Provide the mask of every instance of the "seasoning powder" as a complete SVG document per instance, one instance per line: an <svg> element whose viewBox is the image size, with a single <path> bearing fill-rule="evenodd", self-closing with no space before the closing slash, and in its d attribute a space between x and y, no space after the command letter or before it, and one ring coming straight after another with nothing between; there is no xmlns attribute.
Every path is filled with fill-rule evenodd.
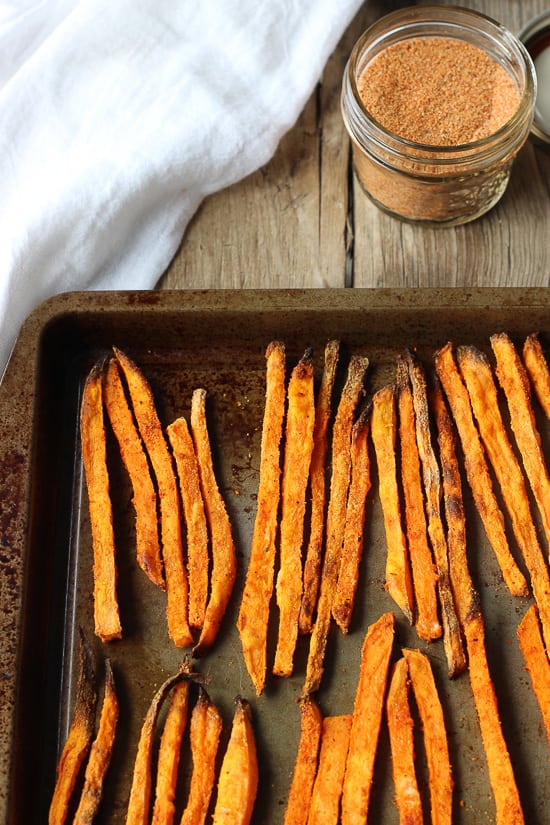
<svg viewBox="0 0 550 825"><path fill-rule="evenodd" d="M387 130L404 139L434 146L455 146L471 142L491 135L512 117L518 108L520 97L513 79L505 69L483 50L465 41L442 36L424 36L407 39L388 46L369 62L358 80L359 96L372 117Z"/></svg>

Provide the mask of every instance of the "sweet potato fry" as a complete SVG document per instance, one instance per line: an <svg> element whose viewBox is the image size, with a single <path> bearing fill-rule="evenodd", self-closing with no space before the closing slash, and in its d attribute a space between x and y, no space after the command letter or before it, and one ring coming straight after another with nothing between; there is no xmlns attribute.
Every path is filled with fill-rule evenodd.
<svg viewBox="0 0 550 825"><path fill-rule="evenodd" d="M411 624L414 619L414 592L406 536L403 528L396 453L397 425L395 390L394 385L388 385L374 393L371 430L378 469L380 503L382 508L387 548L386 577L386 587L389 593Z"/></svg>
<svg viewBox="0 0 550 825"><path fill-rule="evenodd" d="M134 421L124 390L117 361L112 357L107 367L104 378L103 390L105 407L114 434L117 440L122 460L125 466L132 486L135 515L136 543L136 556L139 565L154 584L165 590L165 585L160 543L157 508L158 506L157 495L146 454Z"/></svg>
<svg viewBox="0 0 550 825"><path fill-rule="evenodd" d="M190 725L190 743L193 768L187 802L180 821L180 825L204 825L207 815L216 779L216 761L223 724L220 712L210 699L204 688L200 687L198 699L193 708Z"/></svg>
<svg viewBox="0 0 550 825"><path fill-rule="evenodd" d="M279 555L280 563L276 586L276 598L279 609L279 626L273 671L275 675L286 677L292 674L302 594L302 550L306 504L306 497L313 444L313 434L315 410L312 350L308 349L293 370L288 384L283 473L282 480L280 532L279 539Z"/></svg>
<svg viewBox="0 0 550 825"><path fill-rule="evenodd" d="M347 633L350 625L358 582L360 564L363 552L363 539L366 502L371 483L368 436L370 429L370 417L372 404L368 403L361 412L353 427L351 443L351 478L346 508L344 538L337 584L332 610L333 617L342 631Z"/></svg>
<svg viewBox="0 0 550 825"><path fill-rule="evenodd" d="M210 536L212 559L212 567L210 577L210 592L200 636L193 649L193 655L199 657L211 648L216 639L232 593L237 573L236 553L229 516L217 483L212 457L206 417L206 390L197 389L193 392L191 406L191 427L198 463L200 482Z"/></svg>
<svg viewBox="0 0 550 825"><path fill-rule="evenodd" d="M550 421L550 370L541 345L538 333L534 332L527 336L523 346L522 355L524 364L527 371L536 396L545 415Z"/></svg>
<svg viewBox="0 0 550 825"><path fill-rule="evenodd" d="M94 731L97 696L95 680L95 664L92 651L87 640L81 630L79 642L79 669L74 708L68 735L58 762L56 782L49 809L48 825L63 825L66 820L71 800L81 769L88 754Z"/></svg>
<svg viewBox="0 0 550 825"><path fill-rule="evenodd" d="M395 798L400 818L402 825L423 825L422 801L419 792L415 768L414 724L409 703L409 686L407 661L403 656L394 664L389 685L386 708L392 763L392 771L395 789Z"/></svg>
<svg viewBox="0 0 550 825"><path fill-rule="evenodd" d="M550 742L550 664L542 636L536 604L532 604L527 610L518 626L517 633L519 643L531 681L534 693L540 708L548 739Z"/></svg>
<svg viewBox="0 0 550 825"><path fill-rule="evenodd" d="M531 402L531 391L528 374L512 341L506 333L492 335L490 341L496 360L496 372L498 380L506 396L510 417L510 423L521 457L523 466L539 510L548 546L550 546L550 478L543 453L540 435L537 428L534 412Z"/></svg>
<svg viewBox="0 0 550 825"><path fill-rule="evenodd" d="M102 368L97 365L92 368L85 382L80 411L80 427L83 464L87 487L93 551L94 601L95 634L104 642L122 637L122 630L117 593L117 579L116 552L106 446L106 436L103 411Z"/></svg>
<svg viewBox="0 0 550 825"><path fill-rule="evenodd" d="M266 395L261 442L259 484L256 515L250 556L237 624L240 635L245 662L257 694L262 694L265 685L267 633L273 586L280 493L280 444L282 436L285 402L285 348L281 342L271 342L266 351Z"/></svg>
<svg viewBox="0 0 550 825"><path fill-rule="evenodd" d="M325 348L323 373L316 404L310 475L311 508L309 538L304 564L302 600L299 621L299 633L304 634L311 633L313 620L319 589L325 532L326 488L326 466L329 444L328 433L332 410L332 399L339 355L340 341L334 340L328 342Z"/></svg>
<svg viewBox="0 0 550 825"><path fill-rule="evenodd" d="M397 402L399 425L399 443L401 451L401 476L405 510L405 522L416 608L415 626L420 638L429 641L439 638L443 633L438 613L437 575L428 538L428 529L426 520L419 451L417 442L415 413L407 363L401 355L397 363Z"/></svg>
<svg viewBox="0 0 550 825"><path fill-rule="evenodd" d="M189 621L191 627L202 628L207 604L209 589L209 541L206 514L200 484L199 469L195 449L186 419L180 416L165 429L171 447L177 471L186 527Z"/></svg>
<svg viewBox="0 0 550 825"><path fill-rule="evenodd" d="M98 731L91 747L85 772L84 783L77 810L72 825L92 825L101 801L105 776L110 764L115 741L119 715L119 703L110 659L106 658L105 663L105 683L103 700Z"/></svg>
<svg viewBox="0 0 550 825"><path fill-rule="evenodd" d="M317 769L322 730L322 716L319 706L311 696L300 701L301 726L300 739L291 782L284 819L284 825L307 825L310 805Z"/></svg>
<svg viewBox="0 0 550 825"><path fill-rule="evenodd" d="M191 646L193 639L188 621L188 584L183 555L181 509L176 477L169 450L156 409L151 386L142 372L132 360L118 348L113 349L126 381L133 411L142 440L151 462L156 480L160 509L160 533L166 583L168 633L177 647Z"/></svg>
<svg viewBox="0 0 550 825"><path fill-rule="evenodd" d="M152 825L172 825L175 813L175 801L178 772L183 735L187 725L189 706L189 681L183 680L173 685L171 692L170 703L164 723L158 752L155 796L152 817Z"/></svg>
<svg viewBox="0 0 550 825"><path fill-rule="evenodd" d="M394 641L395 619L393 612L387 612L368 628L362 648L359 679L354 704L352 725L342 793L341 820L342 825L365 825L367 820L380 728L386 697L386 689L390 660Z"/></svg>
<svg viewBox="0 0 550 825"><path fill-rule="evenodd" d="M411 683L419 713L423 731L423 739L427 757L430 791L431 819L432 825L452 825L452 807L453 783L445 723L439 696L428 657L419 650L404 649L403 653L408 665Z"/></svg>
<svg viewBox="0 0 550 825"><path fill-rule="evenodd" d="M444 647L447 660L449 677L455 677L466 669L466 662L459 622L456 614L450 581L447 543L440 509L441 493L441 482L439 468L431 437L429 411L425 372L420 362L409 351L404 355L412 388L416 425L416 436L421 464L426 503L429 536L434 556L438 576L437 585L441 607Z"/></svg>
<svg viewBox="0 0 550 825"><path fill-rule="evenodd" d="M338 825L341 795L347 755L348 751L352 718L351 714L335 716L324 717L322 724L322 734L317 773L313 789L308 818L308 825Z"/></svg>
<svg viewBox="0 0 550 825"><path fill-rule="evenodd" d="M250 705L244 698L237 697L235 710L230 737L223 759L219 775L216 802L212 821L213 825L248 825L251 820L257 793L258 779L258 766L254 731Z"/></svg>
<svg viewBox="0 0 550 825"><path fill-rule="evenodd" d="M472 492L475 504L484 526L488 538L499 564L504 579L511 593L516 596L525 596L528 592L527 583L510 550L504 527L504 517L496 499L484 449L474 420L468 393L455 362L454 349L452 343L448 343L434 355L436 371L447 399L459 436L464 457L464 463L467 479Z"/></svg>
<svg viewBox="0 0 550 825"><path fill-rule="evenodd" d="M497 393L490 365L485 355L472 347L460 347L457 352L457 360L468 391L481 436L502 492L504 501L512 522L512 528L529 573L534 596L539 608L546 644L550 647L550 577L533 522L523 473L509 440L498 406Z"/></svg>
<svg viewBox="0 0 550 825"><path fill-rule="evenodd" d="M326 531L326 543L315 623L311 635L303 695L307 695L319 689L324 668L324 660L330 627L332 606L336 589L341 559L345 522L345 512L350 478L351 456L350 447L354 416L363 391L364 380L368 365L368 360L365 356L353 355L350 360L345 384L339 402L333 426L332 441L332 467Z"/></svg>

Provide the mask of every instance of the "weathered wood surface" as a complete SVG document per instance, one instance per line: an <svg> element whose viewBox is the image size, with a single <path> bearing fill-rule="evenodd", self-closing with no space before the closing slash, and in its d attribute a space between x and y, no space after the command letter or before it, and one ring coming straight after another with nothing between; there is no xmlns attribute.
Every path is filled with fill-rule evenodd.
<svg viewBox="0 0 550 825"><path fill-rule="evenodd" d="M241 182L205 200L187 230L178 253L159 284L159 288L286 288L319 287L549 286L550 282L550 154L529 142L521 151L513 167L510 184L500 203L485 216L461 227L438 229L409 224L387 216L377 209L362 191L351 171L349 142L340 114L340 87L345 64L355 40L372 21L395 8L411 4L368 0L352 22L328 63L319 84L293 129L284 136L271 162ZM462 3L496 18L516 34L531 17L545 9L545 0L483 0Z"/></svg>

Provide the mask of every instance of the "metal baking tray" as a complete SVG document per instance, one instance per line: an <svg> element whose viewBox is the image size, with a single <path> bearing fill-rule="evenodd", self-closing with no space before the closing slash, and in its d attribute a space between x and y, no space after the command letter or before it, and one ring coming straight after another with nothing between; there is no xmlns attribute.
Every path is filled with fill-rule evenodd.
<svg viewBox="0 0 550 825"><path fill-rule="evenodd" d="M318 374L325 342L334 336L342 340L344 360L352 352L365 352L371 360L366 389L370 393L392 376L397 352L413 346L428 366L435 350L448 341L473 344L489 353L489 335L505 329L518 344L534 329L550 344L550 293L544 289L443 289L437 290L184 291L65 294L45 302L29 318L22 329L0 388L0 545L1 587L0 822L30 825L46 822L57 759L68 729L75 682L77 627L82 626L100 656L111 656L121 700L120 731L97 823L123 823L137 738L147 706L160 683L178 668L183 654L168 640L163 597L136 567L132 552L132 521L129 484L121 470L113 482L119 542L119 589L125 638L102 646L93 636L90 535L80 454L78 415L83 382L92 364L115 345L131 355L150 380L163 424L189 412L192 390L200 385L207 390L209 423L219 484L231 516L239 557L239 577L216 647L196 665L208 678L208 688L229 726L237 693L251 701L259 751L260 783L253 823L282 824L299 734L298 699L303 682L307 640L300 639L293 678L269 678L266 692L256 699L244 665L235 624L254 522L261 426L264 406L266 345L275 338L285 341L289 367L308 345L314 347ZM468 678L448 679L441 643L421 644L384 590L385 543L375 479L367 510L365 552L354 618L348 636L331 631L325 673L318 699L324 715L351 712L357 683L360 649L367 627L385 610L396 610L398 644L426 649L432 663L445 712L454 776L454 822L468 825L494 822L494 806ZM467 500L471 569L481 596L486 623L488 654L506 736L528 825L547 824L550 798L549 750L544 728L517 645L514 631L528 601L511 598L506 590L471 503ZM369 822L398 823L386 732L382 728ZM541 420L542 438L548 447L549 431ZM189 773L189 760L182 756L182 771Z"/></svg>

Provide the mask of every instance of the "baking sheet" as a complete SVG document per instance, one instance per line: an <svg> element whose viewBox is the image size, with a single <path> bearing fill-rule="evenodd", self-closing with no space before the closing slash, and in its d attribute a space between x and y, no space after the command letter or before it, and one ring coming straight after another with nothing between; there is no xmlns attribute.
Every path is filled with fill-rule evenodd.
<svg viewBox="0 0 550 825"><path fill-rule="evenodd" d="M121 725L97 823L123 823L139 729L149 703L158 685L178 668L183 653L168 640L164 598L135 566L131 493L122 467L113 464L123 640L104 645L93 639L93 619L90 535L78 437L78 409L83 382L92 364L115 344L133 358L150 380L163 424L189 412L192 390L202 385L208 392L207 411L218 479L232 522L239 558L239 576L217 645L197 666L208 678L208 690L229 727L237 693L251 701L260 759L260 785L253 823L282 823L299 733L298 698L304 679L307 640L300 639L293 678L269 678L266 692L257 699L245 668L235 625L254 521L265 385L265 348L274 337L285 341L289 368L309 345L314 347L319 378L325 341L334 336L342 341L342 365L352 352L367 353L371 361L366 390L372 392L392 376L397 352L413 346L428 366L434 351L448 340L476 345L489 353L489 335L504 329L520 344L528 333L538 329L546 346L550 343L550 299L546 290L448 290L357 290L74 293L53 298L37 310L24 326L0 389L0 471L2 596L1 639L3 666L0 749L0 822L33 824L46 821L58 754L68 730L76 672L76 630L82 625L100 656L111 656L121 700ZM367 508L365 552L355 614L348 637L332 629L319 700L324 715L351 712L357 683L360 649L367 627L385 610L396 610L397 645L421 647L431 658L446 718L455 784L454 823L494 823L494 806L467 675L450 682L441 643L422 644L384 590L385 542L375 480ZM489 662L498 695L502 720L527 820L532 825L546 824L550 785L546 736L515 639L516 626L529 602L509 595L468 499L470 564L485 613ZM369 822L398 823L386 733L382 730ZM188 780L191 760L183 755L182 784ZM547 454L549 433L540 421ZM422 782L426 768L418 758Z"/></svg>

